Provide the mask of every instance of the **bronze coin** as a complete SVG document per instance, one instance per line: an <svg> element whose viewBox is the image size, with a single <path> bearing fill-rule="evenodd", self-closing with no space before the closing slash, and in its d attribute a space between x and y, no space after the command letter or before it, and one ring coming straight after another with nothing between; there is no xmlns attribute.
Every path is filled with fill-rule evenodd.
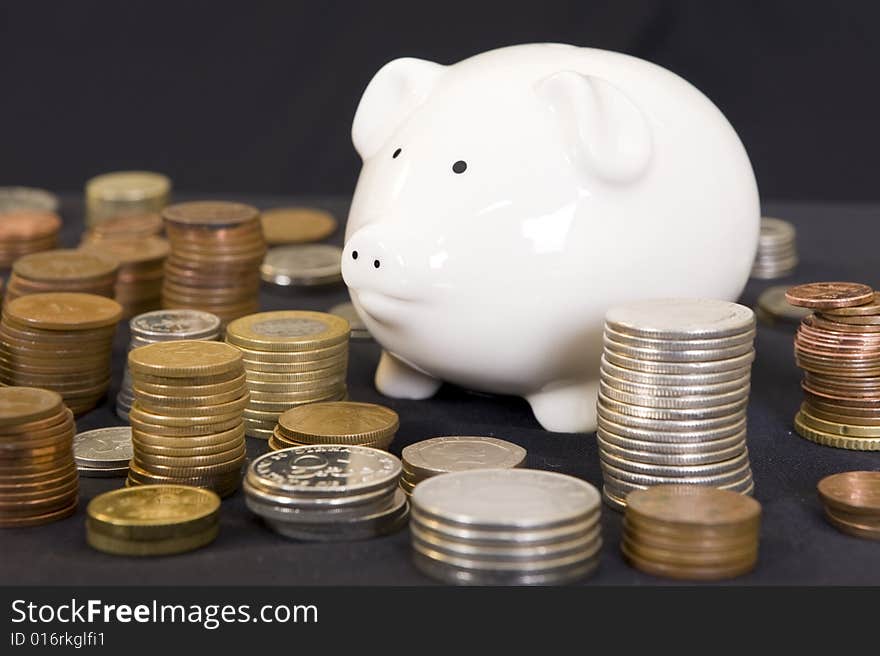
<svg viewBox="0 0 880 656"><path fill-rule="evenodd" d="M0 242L5 242L24 240L32 240L44 238L54 235L58 232L61 226L61 219L56 213L36 210L19 209L3 212L3 218L0 222Z"/></svg>
<svg viewBox="0 0 880 656"><path fill-rule="evenodd" d="M875 326L880 325L880 315L841 316L820 314L819 317L825 320L834 322L840 324L859 326Z"/></svg>
<svg viewBox="0 0 880 656"><path fill-rule="evenodd" d="M259 220L259 211L254 207L241 203L222 201L193 201L166 206L162 212L162 216L165 221L173 224L215 226L233 225ZM172 225L167 229L173 229Z"/></svg>
<svg viewBox="0 0 880 656"><path fill-rule="evenodd" d="M819 495L823 502L841 511L855 514L872 516L880 521L880 471L851 471L834 474L823 478L817 485Z"/></svg>
<svg viewBox="0 0 880 656"><path fill-rule="evenodd" d="M823 310L823 314L831 315L831 318L845 317L866 316L880 315L880 293L875 292L873 299L869 302L862 305L838 308L830 308Z"/></svg>
<svg viewBox="0 0 880 656"><path fill-rule="evenodd" d="M824 316L812 315L810 318L810 325L816 328L839 333L846 333L867 335L880 332L880 326L872 325L854 325L830 320Z"/></svg>
<svg viewBox="0 0 880 656"><path fill-rule="evenodd" d="M658 485L644 490L636 490L627 496L627 516L668 524L707 527L714 527L732 524L734 525L748 523L761 515L761 505L752 498L731 491L696 485Z"/></svg>
<svg viewBox="0 0 880 656"><path fill-rule="evenodd" d="M876 540L880 540L880 527L873 523L857 522L844 518L836 512L831 507L825 507L825 517L833 526L842 532L857 537Z"/></svg>
<svg viewBox="0 0 880 656"><path fill-rule="evenodd" d="M804 284L789 288L785 295L787 301L792 305L803 307L823 309L855 306L868 303L873 300L874 292L869 286L860 283L842 282L820 282Z"/></svg>

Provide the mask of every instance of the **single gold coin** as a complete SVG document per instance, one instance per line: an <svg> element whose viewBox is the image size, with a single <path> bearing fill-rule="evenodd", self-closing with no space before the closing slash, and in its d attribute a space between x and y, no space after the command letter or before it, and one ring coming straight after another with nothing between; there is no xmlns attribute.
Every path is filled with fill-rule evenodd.
<svg viewBox="0 0 880 656"><path fill-rule="evenodd" d="M157 466L163 466L179 470L207 466L219 465L239 459L245 455L246 447L243 440L239 440L227 450L208 454L198 454L194 453L182 455L175 453L170 454L166 453L148 453L139 449L135 457L137 462L142 466L151 469Z"/></svg>
<svg viewBox="0 0 880 656"><path fill-rule="evenodd" d="M135 398L139 408L144 413L149 413L167 418L185 418L193 421L193 417L231 418L242 411L248 404L250 396L244 389L240 394L228 401L212 405L196 406L171 405L167 404L150 404L150 397L136 394Z"/></svg>
<svg viewBox="0 0 880 656"><path fill-rule="evenodd" d="M324 210L308 207L282 207L262 211L261 220L266 242L273 245L281 244L304 243L319 241L328 237L334 233L337 228L338 223L332 214Z"/></svg>
<svg viewBox="0 0 880 656"><path fill-rule="evenodd" d="M123 539L110 536L95 531L91 525L87 523L86 538L88 544L96 550L115 555L144 557L169 555L188 552L205 546L215 540L219 532L219 525L216 524L200 532L188 535L149 540L139 540ZM149 486L140 486L122 488L126 490L139 490Z"/></svg>
<svg viewBox="0 0 880 656"><path fill-rule="evenodd" d="M236 348L220 342L193 340L180 340L151 344L133 349L128 356L129 369L133 375L141 373L172 378L214 376L241 369L241 353Z"/></svg>
<svg viewBox="0 0 880 656"><path fill-rule="evenodd" d="M135 397L143 408L150 411L159 411L160 409L177 408L179 413L184 413L191 408L194 414L200 414L198 408L218 407L237 400L247 394L247 389L243 384L227 392L222 392L204 396L168 395L153 394L145 391L136 383L132 388Z"/></svg>
<svg viewBox="0 0 880 656"><path fill-rule="evenodd" d="M851 450L868 451L880 451L880 437L867 437L845 436L829 433L811 428L804 420L800 411L794 421L796 432L805 439L824 446Z"/></svg>
<svg viewBox="0 0 880 656"><path fill-rule="evenodd" d="M227 327L227 341L232 344L254 350L275 351L304 351L329 347L347 341L351 330L347 321L337 316L321 312L303 311L276 311L252 314L233 321Z"/></svg>
<svg viewBox="0 0 880 656"><path fill-rule="evenodd" d="M220 433L240 427L242 422L242 417L239 412L231 419L209 423L182 422L169 425L154 423L140 419L142 413L136 413L134 406L129 413L129 418L132 428L142 433L157 436L164 436L180 438L190 438Z"/></svg>
<svg viewBox="0 0 880 656"><path fill-rule="evenodd" d="M238 404L231 410L225 411L221 414L171 414L151 412L141 407L140 402L136 399L129 413L129 417L144 423L168 427L193 428L208 425L226 425L226 423L241 420L242 404Z"/></svg>
<svg viewBox="0 0 880 656"><path fill-rule="evenodd" d="M0 427L34 422L61 414L63 407L62 397L56 392L38 388L9 386L0 388Z"/></svg>
<svg viewBox="0 0 880 656"><path fill-rule="evenodd" d="M802 423L808 427L818 431L841 436L861 437L876 438L880 439L880 426L871 426L855 425L851 423L834 422L813 416L803 403L800 411L799 416Z"/></svg>
<svg viewBox="0 0 880 656"><path fill-rule="evenodd" d="M332 437L337 441L367 441L385 438L396 433L399 425L399 418L396 412L386 407L375 404L367 403L337 401L305 405L288 410L278 417L279 426L284 435L294 440L307 440L311 442L320 437Z"/></svg>
<svg viewBox="0 0 880 656"><path fill-rule="evenodd" d="M162 397L209 397L220 394L224 394L241 389L248 383L245 374L241 374L226 382L210 383L202 385L179 384L173 385L147 382L144 376L139 376L135 387L147 394ZM178 382L186 379L172 379Z"/></svg>
<svg viewBox="0 0 880 656"><path fill-rule="evenodd" d="M245 426L240 423L225 430L194 435L156 434L132 427L132 443L147 451L154 449L172 449L188 450L196 452L202 449L211 449L243 439L245 432Z"/></svg>
<svg viewBox="0 0 880 656"><path fill-rule="evenodd" d="M24 326L46 330L81 330L115 325L122 316L122 308L120 304L111 299L91 294L60 292L27 295L13 300L4 309L4 315Z"/></svg>
<svg viewBox="0 0 880 656"><path fill-rule="evenodd" d="M12 270L14 274L33 281L46 282L64 282L75 280L95 279L114 275L120 264L110 253L101 254L72 249L56 249L27 255L16 260Z"/></svg>
<svg viewBox="0 0 880 656"><path fill-rule="evenodd" d="M255 350L236 344L242 352L245 362L258 366L265 364L272 364L287 365L291 371L330 366L335 360L347 359L348 353L348 344L344 341L329 347L304 351L279 351Z"/></svg>

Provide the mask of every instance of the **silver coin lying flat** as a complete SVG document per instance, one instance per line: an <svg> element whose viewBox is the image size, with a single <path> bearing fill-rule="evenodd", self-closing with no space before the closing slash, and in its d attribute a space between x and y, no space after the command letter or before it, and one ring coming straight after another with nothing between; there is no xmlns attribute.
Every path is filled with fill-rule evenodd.
<svg viewBox="0 0 880 656"><path fill-rule="evenodd" d="M74 437L73 444L75 461L80 466L94 468L107 468L126 467L133 456L132 437L131 427L106 427L79 433Z"/></svg>
<svg viewBox="0 0 880 656"><path fill-rule="evenodd" d="M267 252L260 270L262 278L270 283L282 286L308 286L335 283L341 280L341 266L342 250L335 246L319 244L274 247Z"/></svg>
<svg viewBox="0 0 880 656"><path fill-rule="evenodd" d="M207 312L189 309L164 309L140 314L132 318L130 322L132 336L144 338L148 342L169 339L201 339L207 337L214 337L219 334L220 326L220 320L216 315Z"/></svg>

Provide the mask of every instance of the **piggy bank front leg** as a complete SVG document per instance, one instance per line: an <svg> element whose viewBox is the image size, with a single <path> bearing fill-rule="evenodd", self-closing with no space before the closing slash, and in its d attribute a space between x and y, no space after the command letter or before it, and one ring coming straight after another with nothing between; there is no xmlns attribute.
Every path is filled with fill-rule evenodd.
<svg viewBox="0 0 880 656"><path fill-rule="evenodd" d="M383 349L375 375L375 386L383 394L390 397L419 400L428 398L434 395L441 385L442 381L416 370Z"/></svg>
<svg viewBox="0 0 880 656"><path fill-rule="evenodd" d="M526 397L537 420L545 430L555 432L576 433L596 431L597 425L597 416L598 380L574 382L562 382L550 385L537 392Z"/></svg>

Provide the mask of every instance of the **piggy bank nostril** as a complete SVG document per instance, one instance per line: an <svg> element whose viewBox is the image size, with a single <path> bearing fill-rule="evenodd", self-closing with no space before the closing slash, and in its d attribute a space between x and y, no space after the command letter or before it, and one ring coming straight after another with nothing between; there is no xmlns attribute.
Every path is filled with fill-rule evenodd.
<svg viewBox="0 0 880 656"><path fill-rule="evenodd" d="M356 260L358 257L358 253L355 249L353 252L352 250L352 259Z"/></svg>
<svg viewBox="0 0 880 656"><path fill-rule="evenodd" d="M380 266L380 262L377 258L373 263L374 267L378 269Z"/></svg>

